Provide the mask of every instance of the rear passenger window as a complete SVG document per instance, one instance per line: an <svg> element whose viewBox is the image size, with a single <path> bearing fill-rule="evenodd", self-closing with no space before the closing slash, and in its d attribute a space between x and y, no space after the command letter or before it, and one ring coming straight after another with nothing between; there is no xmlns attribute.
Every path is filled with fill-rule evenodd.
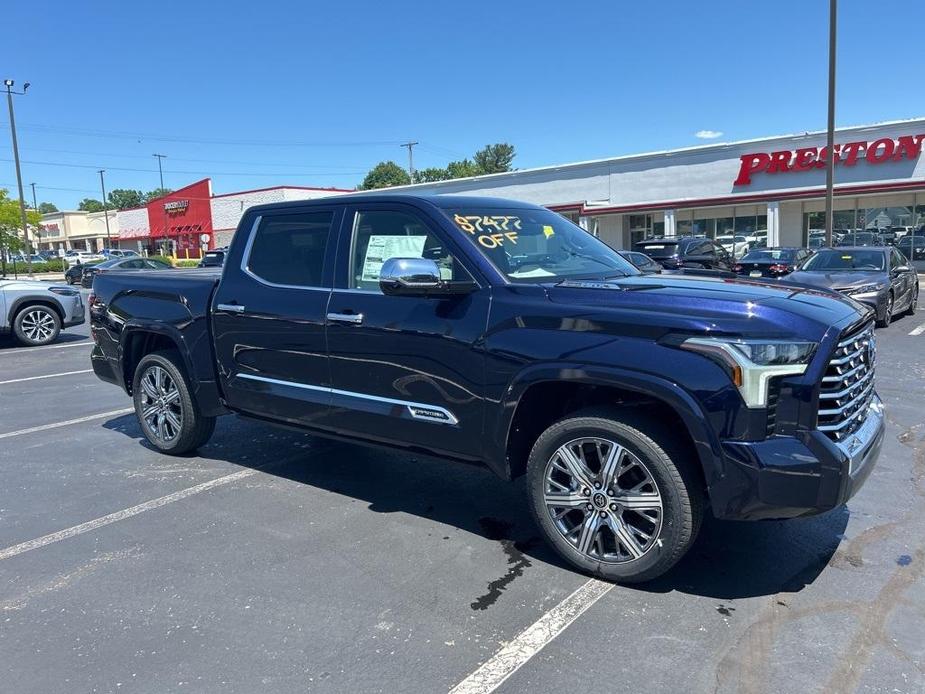
<svg viewBox="0 0 925 694"><path fill-rule="evenodd" d="M263 217L253 239L247 262L247 270L256 277L272 284L305 287L320 287L322 283L325 255L333 218L333 211L319 211L294 214L272 215Z"/></svg>

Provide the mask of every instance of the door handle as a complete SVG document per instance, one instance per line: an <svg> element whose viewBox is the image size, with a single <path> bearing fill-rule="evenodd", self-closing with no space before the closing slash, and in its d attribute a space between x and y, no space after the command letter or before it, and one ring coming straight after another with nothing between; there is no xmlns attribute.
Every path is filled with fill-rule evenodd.
<svg viewBox="0 0 925 694"><path fill-rule="evenodd" d="M362 313L337 313L331 312L326 315L328 321L335 322L341 322L359 325L362 324L364 318Z"/></svg>
<svg viewBox="0 0 925 694"><path fill-rule="evenodd" d="M217 304L216 308L221 311L225 311L237 313L241 313L245 311L245 306L236 304Z"/></svg>

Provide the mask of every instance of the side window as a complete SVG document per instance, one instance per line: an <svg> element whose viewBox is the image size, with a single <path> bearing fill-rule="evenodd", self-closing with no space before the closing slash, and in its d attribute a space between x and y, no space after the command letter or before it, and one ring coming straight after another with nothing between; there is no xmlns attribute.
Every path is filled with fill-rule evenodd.
<svg viewBox="0 0 925 694"><path fill-rule="evenodd" d="M895 248L891 249L892 263L893 268L906 264L906 261L901 252Z"/></svg>
<svg viewBox="0 0 925 694"><path fill-rule="evenodd" d="M424 258L433 260L437 263L442 279L447 280L471 279L468 274L451 255L440 238L435 234L417 217L407 213L394 211L362 211L356 213L353 227L349 279L349 288L379 291L379 275L383 265L388 258Z"/></svg>
<svg viewBox="0 0 925 694"><path fill-rule="evenodd" d="M119 268L134 269L144 269L144 264L139 260L130 260L120 264Z"/></svg>
<svg viewBox="0 0 925 694"><path fill-rule="evenodd" d="M292 214L276 214L263 217L253 239L247 261L247 270L262 280L273 284L304 287L321 287L323 279L324 260L334 212L328 211L318 211Z"/></svg>
<svg viewBox="0 0 925 694"><path fill-rule="evenodd" d="M717 254L717 248L713 244L709 242L705 242L698 247L697 254L700 255L712 256Z"/></svg>

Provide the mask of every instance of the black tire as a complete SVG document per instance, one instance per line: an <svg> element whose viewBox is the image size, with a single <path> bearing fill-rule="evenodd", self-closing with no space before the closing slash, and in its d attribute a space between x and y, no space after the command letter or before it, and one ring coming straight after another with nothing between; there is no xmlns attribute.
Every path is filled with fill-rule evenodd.
<svg viewBox="0 0 925 694"><path fill-rule="evenodd" d="M919 293L918 285L916 285L913 290L912 298L909 306L906 311L906 315L914 315L916 312Z"/></svg>
<svg viewBox="0 0 925 694"><path fill-rule="evenodd" d="M55 341L60 333L61 325L61 320L57 312L48 306L37 304L32 304L20 308L13 321L13 329L14 335L18 342L25 346L40 346L49 344Z"/></svg>
<svg viewBox="0 0 925 694"><path fill-rule="evenodd" d="M137 417L144 436L158 450L171 455L181 455L197 449L209 440L215 428L215 417L208 417L200 414L191 393L188 379L180 363L179 355L173 351L159 351L144 356L137 366L133 379L133 400ZM143 414L152 407L160 407L151 397L151 391L144 386L152 386L157 380L157 368L166 373L164 383L170 383L177 392L175 399L164 405L151 422ZM166 387L162 389L155 389L155 393L166 402L167 394L173 391ZM167 415L168 409L180 426L178 430L170 422ZM143 379L154 377L145 384Z"/></svg>
<svg viewBox="0 0 925 694"><path fill-rule="evenodd" d="M876 319L876 326L880 328L886 328L891 324L893 315L894 303L894 296L891 290L888 295L887 303L883 310L883 314Z"/></svg>
<svg viewBox="0 0 925 694"><path fill-rule="evenodd" d="M697 535L702 519L704 494L700 476L696 471L693 453L673 443L673 438L655 418L645 413L619 408L595 408L576 413L553 424L537 440L529 456L526 475L529 505L537 524L548 541L565 560L582 571L605 580L623 583L637 583L651 580L665 573L687 552ZM562 446L571 445L578 439L598 437L616 443L634 456L648 472L661 498L660 525L641 556L614 561L603 560L581 550L564 535L546 502L547 468ZM596 511L590 504L568 513L585 513L582 527L591 515L605 516L608 510ZM627 510L620 509L620 524L629 529ZM603 533L609 533L619 553L619 543L609 527ZM608 540L602 536L599 548L602 552ZM591 488L591 497L598 497L597 492Z"/></svg>

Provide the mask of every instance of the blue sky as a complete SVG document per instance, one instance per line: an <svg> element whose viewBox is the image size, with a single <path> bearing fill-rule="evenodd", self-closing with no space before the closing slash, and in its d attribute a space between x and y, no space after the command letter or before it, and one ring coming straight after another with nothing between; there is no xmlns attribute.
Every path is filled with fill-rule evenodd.
<svg viewBox="0 0 925 694"><path fill-rule="evenodd" d="M221 2L71 2L36 0L6 7L1 77L32 82L28 95L16 100L24 183L37 182L40 197L66 209L99 190L98 168L107 168L107 186L149 190L159 185L154 152L165 154L165 184L175 188L211 174L215 193L282 184L353 187L376 162L389 158L406 165L402 140L416 139L415 167L442 166L491 142L506 141L516 145L518 168L824 128L828 1L822 0L679 2L572 1L415 3L402 1L333 3L225 0ZM922 0L842 0L840 7L838 125L853 125L925 115L925 93L920 86L925 53L916 32L925 19ZM0 152L0 186L16 191L7 120L4 114ZM724 133L716 140L699 139L694 133L705 130Z"/></svg>

